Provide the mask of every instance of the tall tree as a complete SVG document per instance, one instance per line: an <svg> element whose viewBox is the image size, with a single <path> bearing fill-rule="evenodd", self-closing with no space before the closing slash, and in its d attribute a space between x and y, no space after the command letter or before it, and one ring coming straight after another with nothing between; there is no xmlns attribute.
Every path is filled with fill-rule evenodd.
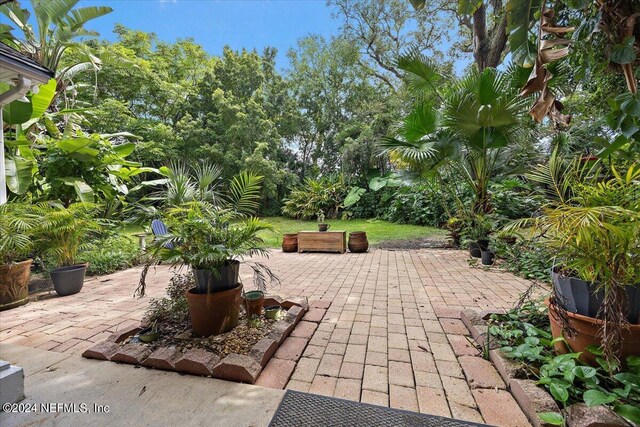
<svg viewBox="0 0 640 427"><path fill-rule="evenodd" d="M475 63L479 70L483 70L488 67L497 67L503 60L505 51L507 47L507 16L505 4L502 0L457 0L457 8L448 8L454 15L463 29L461 35L469 40ZM431 2L424 0L409 0L416 10L420 12L428 11ZM462 46L468 43L463 41Z"/></svg>
<svg viewBox="0 0 640 427"><path fill-rule="evenodd" d="M437 0L425 2L420 13L415 13L406 0L328 0L327 4L332 7L334 16L342 22L342 36L355 42L359 48L361 54L358 60L361 65L367 69L378 79L393 89L397 89L401 83L401 73L396 64L398 56L409 47L414 47L436 60L446 62L452 60L452 55L442 50L443 46L453 43L450 28L453 21L447 9L449 2L445 0Z"/></svg>

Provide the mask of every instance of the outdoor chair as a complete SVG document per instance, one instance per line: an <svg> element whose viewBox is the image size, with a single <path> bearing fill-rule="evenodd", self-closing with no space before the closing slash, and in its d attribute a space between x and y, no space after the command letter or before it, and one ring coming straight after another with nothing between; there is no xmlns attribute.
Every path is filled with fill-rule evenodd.
<svg viewBox="0 0 640 427"><path fill-rule="evenodd" d="M158 219L154 219L151 223L151 229L157 241L158 237L167 235L169 233L166 225L163 221ZM163 246L167 249L172 249L174 244L170 243L165 243Z"/></svg>

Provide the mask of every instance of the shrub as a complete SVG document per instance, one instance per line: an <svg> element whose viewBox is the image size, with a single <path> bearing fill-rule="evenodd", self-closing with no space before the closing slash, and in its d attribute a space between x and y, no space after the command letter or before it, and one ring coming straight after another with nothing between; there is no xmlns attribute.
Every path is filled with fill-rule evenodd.
<svg viewBox="0 0 640 427"><path fill-rule="evenodd" d="M167 297L158 299L152 299L145 315L146 320L153 322L157 321L164 322L181 323L189 318L189 312L185 292L196 285L192 274L180 274L176 273L171 279L167 291Z"/></svg>
<svg viewBox="0 0 640 427"><path fill-rule="evenodd" d="M327 218L337 218L341 208L343 207L343 202L348 192L347 186L342 175L329 175L316 179L305 179L303 185L291 191L288 197L284 201L284 205L282 209L282 213L287 216L298 219L315 219L319 211L323 212Z"/></svg>
<svg viewBox="0 0 640 427"><path fill-rule="evenodd" d="M98 275L107 274L134 266L138 263L140 257L140 253L138 244L133 237L126 236L113 236L94 241L89 244L87 250L80 255L81 261L90 263L87 270L87 275Z"/></svg>
<svg viewBox="0 0 640 427"><path fill-rule="evenodd" d="M527 279L540 280L538 281L549 282L550 278L550 268L553 256L547 249L536 240L522 240L513 245L509 245L499 239L492 242L492 246L497 256L508 261L503 264L507 270Z"/></svg>
<svg viewBox="0 0 640 427"><path fill-rule="evenodd" d="M403 186L398 188L393 194L389 203L382 216L386 220L399 223L432 226L438 226L444 223L449 218L444 207L444 203L449 203L447 195L438 187L423 185L417 186Z"/></svg>

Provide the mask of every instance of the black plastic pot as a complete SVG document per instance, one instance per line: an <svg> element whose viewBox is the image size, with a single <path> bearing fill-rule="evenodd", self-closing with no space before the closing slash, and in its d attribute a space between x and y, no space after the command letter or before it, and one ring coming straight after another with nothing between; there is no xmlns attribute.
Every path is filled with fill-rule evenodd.
<svg viewBox="0 0 640 427"><path fill-rule="evenodd" d="M495 253L491 251L483 250L481 253L482 264L485 265L492 265L494 262L495 257Z"/></svg>
<svg viewBox="0 0 640 427"><path fill-rule="evenodd" d="M318 226L319 231L322 232L326 232L330 227L330 225L325 223L319 223Z"/></svg>
<svg viewBox="0 0 640 427"><path fill-rule="evenodd" d="M555 292L558 297L558 303L567 311L594 318L596 317L604 299L604 290L597 290L596 284L582 280L576 277L562 275L557 268L551 271L552 280ZM627 319L631 324L640 324L640 284L633 286L624 286L627 293L628 310Z"/></svg>
<svg viewBox="0 0 640 427"><path fill-rule="evenodd" d="M476 241L482 252L483 251L487 251L489 246L490 241L487 239L480 239Z"/></svg>
<svg viewBox="0 0 640 427"><path fill-rule="evenodd" d="M480 258L481 256L481 249L477 242L473 241L468 242L468 247L469 253L471 257Z"/></svg>
<svg viewBox="0 0 640 427"><path fill-rule="evenodd" d="M240 262L235 260L229 262L217 271L194 269L195 284L194 293L199 294L213 293L227 290L235 288L238 283L239 270Z"/></svg>
<svg viewBox="0 0 640 427"><path fill-rule="evenodd" d="M60 267L50 271L50 275L56 292L59 296L66 296L75 294L80 292L83 286L86 272L88 264L80 264Z"/></svg>

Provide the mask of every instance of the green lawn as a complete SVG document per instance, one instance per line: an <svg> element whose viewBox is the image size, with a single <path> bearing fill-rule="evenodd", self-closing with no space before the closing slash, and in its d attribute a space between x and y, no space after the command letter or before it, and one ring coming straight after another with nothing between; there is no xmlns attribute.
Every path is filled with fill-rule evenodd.
<svg viewBox="0 0 640 427"><path fill-rule="evenodd" d="M366 231L369 243L372 244L387 240L405 240L428 237L445 237L447 231L430 227L411 225L397 224L381 220L371 219L372 220L354 219L352 220L328 220L327 223L331 225L330 231ZM309 221L297 220L281 217L267 217L263 219L274 225L277 232L266 232L262 234L269 246L276 248L281 246L282 238L282 234L287 233L294 233L300 231L312 231L317 230L317 225L315 221Z"/></svg>
<svg viewBox="0 0 640 427"><path fill-rule="evenodd" d="M366 231L369 243L373 244L389 240L407 240L428 237L446 237L446 231L432 227L398 224L376 219L355 219L351 220L327 220L331 226L330 230L337 230L350 232L355 231ZM267 242L269 247L276 248L281 247L282 239L282 234L308 230L312 231L317 230L317 223L313 221L298 220L281 217L267 217L263 219L274 225L276 232L265 232L261 235ZM142 226L132 225L127 225L122 229L121 234L132 236L143 231ZM148 241L153 238L149 236Z"/></svg>

